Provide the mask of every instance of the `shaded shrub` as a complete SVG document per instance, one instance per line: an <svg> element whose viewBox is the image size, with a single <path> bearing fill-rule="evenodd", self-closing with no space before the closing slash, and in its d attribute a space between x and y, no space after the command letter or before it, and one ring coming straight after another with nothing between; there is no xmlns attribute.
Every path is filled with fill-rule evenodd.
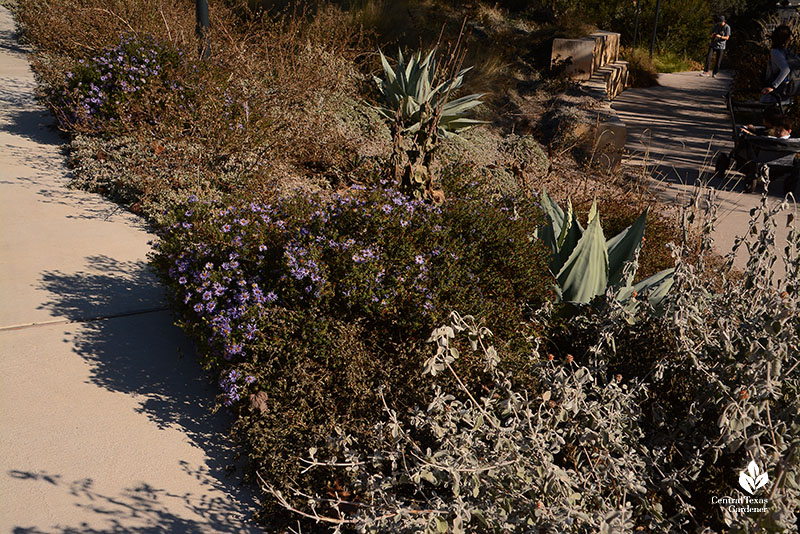
<svg viewBox="0 0 800 534"><path fill-rule="evenodd" d="M638 49L625 49L621 52L623 57L628 63L628 85L635 88L641 88L654 86L658 85L658 70L646 50Z"/></svg>
<svg viewBox="0 0 800 534"><path fill-rule="evenodd" d="M260 472L277 480L299 476L293 462L310 444L328 437L336 425L355 433L366 432L378 415L376 389L383 385L407 406L419 401L426 387L416 372L421 356L417 349L424 334L456 304L468 305L496 324L497 340L510 354L500 365L525 379L529 365L526 323L531 311L551 296L546 250L532 236L542 217L535 200L493 200L472 196L467 185L441 207L409 200L394 189L369 188L325 197L272 197L241 206L194 200L174 208L174 223L163 231L154 261L169 287L183 327L195 340L204 363L221 373L222 403L234 407L240 415L237 431ZM472 388L480 389L480 363L466 363L465 378Z"/></svg>
<svg viewBox="0 0 800 534"><path fill-rule="evenodd" d="M488 195L514 196L529 192L546 174L550 163L546 153L533 136L527 135L522 136L514 135L502 136L487 127L476 127L460 135L443 141L438 155L445 167L452 167L446 172L457 174L469 174L477 183L478 189Z"/></svg>

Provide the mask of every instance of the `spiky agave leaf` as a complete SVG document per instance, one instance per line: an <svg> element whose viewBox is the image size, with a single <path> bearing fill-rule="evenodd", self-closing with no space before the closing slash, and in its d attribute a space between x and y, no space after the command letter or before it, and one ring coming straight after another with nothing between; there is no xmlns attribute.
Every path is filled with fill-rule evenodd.
<svg viewBox="0 0 800 534"><path fill-rule="evenodd" d="M674 268L670 268L661 271L633 285L628 285L620 289L615 298L621 302L628 312L634 313L637 308L639 303L633 298L635 294L647 294L649 305L655 309L660 309L662 303L674 283Z"/></svg>
<svg viewBox="0 0 800 534"><path fill-rule="evenodd" d="M632 283L635 272L629 273L629 279L623 281L622 279L626 262L630 262L637 250L641 246L645 230L648 209L645 209L635 222L617 235L607 241L607 245L609 260L609 285L617 285L622 282L626 286Z"/></svg>
<svg viewBox="0 0 800 534"><path fill-rule="evenodd" d="M605 293L608 283L608 256L605 239L597 212L595 202L591 211L593 216L583 234L556 277L561 289L562 300L580 303L589 303L595 296Z"/></svg>
<svg viewBox="0 0 800 534"><path fill-rule="evenodd" d="M551 257L550 268L552 273L558 273L571 254L583 234L583 230L573 212L571 200L567 200L567 212L563 211L560 207L544 190L541 196L541 203L547 217L548 222L539 235L551 249L553 253Z"/></svg>
<svg viewBox="0 0 800 534"><path fill-rule="evenodd" d="M545 224L541 229L539 236L552 251L556 255L559 250L559 239L563 231L565 231L565 224L569 224L569 219L565 217L564 212L558 204L547 194L546 190L542 190L540 200L542 209L547 219Z"/></svg>
<svg viewBox="0 0 800 534"><path fill-rule="evenodd" d="M560 239L559 248L559 252L552 258L550 267L552 272L556 273L560 271L564 264L568 259L582 237L584 232L579 223L575 214L572 210L571 201L568 205L567 217L570 217L569 224L565 227L565 231Z"/></svg>

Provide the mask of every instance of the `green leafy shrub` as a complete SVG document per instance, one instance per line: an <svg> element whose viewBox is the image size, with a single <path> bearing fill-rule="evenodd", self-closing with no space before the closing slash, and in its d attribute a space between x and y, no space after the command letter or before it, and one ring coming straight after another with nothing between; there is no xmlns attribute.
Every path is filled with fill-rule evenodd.
<svg viewBox="0 0 800 534"><path fill-rule="evenodd" d="M628 63L628 83L630 87L639 88L644 88L658 85L658 70L653 60L649 56L648 52L641 48L633 49L622 49L622 56Z"/></svg>
<svg viewBox="0 0 800 534"><path fill-rule="evenodd" d="M223 402L241 413L237 433L246 442L257 467L279 479L294 471L292 457L331 433L337 424L353 432L364 432L378 417L376 390L381 384L411 406L426 388L415 371L420 363L419 341L455 304L467 305L496 324L497 335L510 355L501 366L524 377L530 364L527 341L530 312L551 296L546 250L533 237L542 215L534 199L515 202L470 195L467 186L442 207L407 198L395 189L359 189L329 197L278 197L239 206L193 200L174 209L174 223L163 231L154 260L171 291L184 328L195 339L204 363L222 374ZM471 388L480 388L478 365L464 371Z"/></svg>

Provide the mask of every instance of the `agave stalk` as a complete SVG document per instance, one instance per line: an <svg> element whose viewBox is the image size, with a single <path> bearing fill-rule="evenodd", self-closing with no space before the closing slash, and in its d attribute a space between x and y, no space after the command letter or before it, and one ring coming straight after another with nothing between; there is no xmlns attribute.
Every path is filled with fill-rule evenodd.
<svg viewBox="0 0 800 534"><path fill-rule="evenodd" d="M445 68L439 68L433 50L423 57L419 51L406 59L399 50L397 65L393 68L383 53L379 51L383 68L384 78L373 77L383 97L384 105L377 108L378 112L390 122L393 136L392 166L394 179L407 194L417 198L435 198L437 193L432 190L432 163L441 138L452 136L483 121L467 118L464 114L481 104L481 94L472 94L450 101L450 94L463 84L464 76L471 68L459 69L453 68L463 60L463 55L455 50ZM446 73L456 71L454 76L448 77Z"/></svg>

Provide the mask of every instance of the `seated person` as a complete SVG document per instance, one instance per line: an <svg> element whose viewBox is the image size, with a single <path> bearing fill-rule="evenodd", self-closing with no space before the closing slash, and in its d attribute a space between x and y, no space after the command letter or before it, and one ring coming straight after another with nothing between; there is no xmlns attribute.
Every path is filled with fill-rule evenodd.
<svg viewBox="0 0 800 534"><path fill-rule="evenodd" d="M770 107L765 111L762 121L764 126L758 127L750 125L741 128L741 132L745 134L781 139L789 139L792 131L791 124L788 118L776 107Z"/></svg>
<svg viewBox="0 0 800 534"><path fill-rule="evenodd" d="M787 48L792 36L792 32L789 26L783 24L774 29L771 37L772 45L772 49L770 55L770 61L767 70L766 77L769 83L762 89L760 102L768 102L779 100L786 95L788 88L787 82L791 71L788 61L789 53Z"/></svg>

